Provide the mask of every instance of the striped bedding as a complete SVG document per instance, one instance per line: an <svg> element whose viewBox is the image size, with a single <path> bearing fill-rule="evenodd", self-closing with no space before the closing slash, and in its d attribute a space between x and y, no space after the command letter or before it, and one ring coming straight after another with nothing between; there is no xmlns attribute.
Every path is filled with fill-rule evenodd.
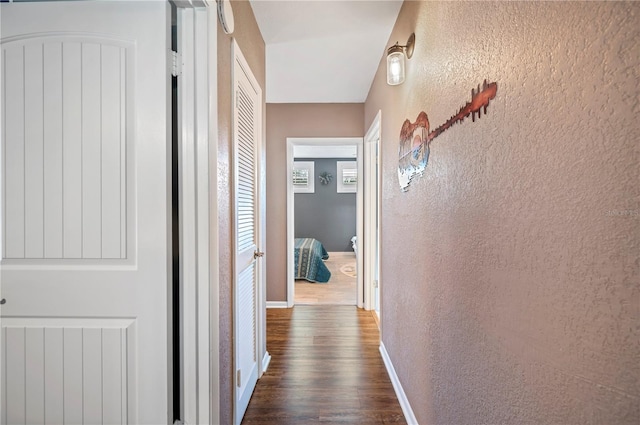
<svg viewBox="0 0 640 425"><path fill-rule="evenodd" d="M296 238L294 249L295 269L294 273L295 279L302 279L316 283L325 283L329 281L331 273L322 260L327 260L329 256L325 248L318 240L311 238Z"/></svg>

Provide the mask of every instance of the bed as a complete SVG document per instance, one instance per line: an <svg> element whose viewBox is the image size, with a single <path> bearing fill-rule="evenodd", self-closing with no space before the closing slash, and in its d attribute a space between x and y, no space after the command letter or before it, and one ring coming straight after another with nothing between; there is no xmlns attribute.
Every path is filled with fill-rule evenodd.
<svg viewBox="0 0 640 425"><path fill-rule="evenodd" d="M315 283L325 283L329 281L331 273L322 260L330 258L324 246L318 240L311 238L296 238L294 248L294 261L295 265L294 274L294 279L303 279Z"/></svg>

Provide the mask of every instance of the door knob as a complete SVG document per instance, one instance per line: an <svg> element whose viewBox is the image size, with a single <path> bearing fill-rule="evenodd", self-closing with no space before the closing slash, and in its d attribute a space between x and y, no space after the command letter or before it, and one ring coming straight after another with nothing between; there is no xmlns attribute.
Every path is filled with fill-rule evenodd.
<svg viewBox="0 0 640 425"><path fill-rule="evenodd" d="M2 298L0 301L0 305L4 305L6 303L6 299Z"/></svg>
<svg viewBox="0 0 640 425"><path fill-rule="evenodd" d="M256 259L260 257L263 257L264 256L264 252L259 251L255 251L254 254L254 259Z"/></svg>

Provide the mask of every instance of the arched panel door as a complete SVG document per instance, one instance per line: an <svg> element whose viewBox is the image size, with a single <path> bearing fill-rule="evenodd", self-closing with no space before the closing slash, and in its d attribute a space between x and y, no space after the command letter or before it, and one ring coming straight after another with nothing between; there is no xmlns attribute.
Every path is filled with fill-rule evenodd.
<svg viewBox="0 0 640 425"><path fill-rule="evenodd" d="M169 78L167 60L169 33L168 2L2 2L0 32L2 52L2 155L1 159L2 247L0 279L2 330L2 423L166 423L168 419L168 288L170 268L168 253L168 132Z"/></svg>

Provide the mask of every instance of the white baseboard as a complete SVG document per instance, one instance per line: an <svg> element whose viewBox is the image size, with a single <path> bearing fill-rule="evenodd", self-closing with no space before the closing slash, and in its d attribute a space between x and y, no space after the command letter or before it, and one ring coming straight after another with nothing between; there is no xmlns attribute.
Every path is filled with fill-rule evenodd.
<svg viewBox="0 0 640 425"><path fill-rule="evenodd" d="M266 308L289 308L287 301L267 301L266 304Z"/></svg>
<svg viewBox="0 0 640 425"><path fill-rule="evenodd" d="M393 385L397 397L408 425L418 425L417 421L401 384L384 345L381 340L379 350L381 354L389 376Z"/></svg>
<svg viewBox="0 0 640 425"><path fill-rule="evenodd" d="M271 357L267 350L264 356L262 362L262 373L265 373L267 370L271 360Z"/></svg>

